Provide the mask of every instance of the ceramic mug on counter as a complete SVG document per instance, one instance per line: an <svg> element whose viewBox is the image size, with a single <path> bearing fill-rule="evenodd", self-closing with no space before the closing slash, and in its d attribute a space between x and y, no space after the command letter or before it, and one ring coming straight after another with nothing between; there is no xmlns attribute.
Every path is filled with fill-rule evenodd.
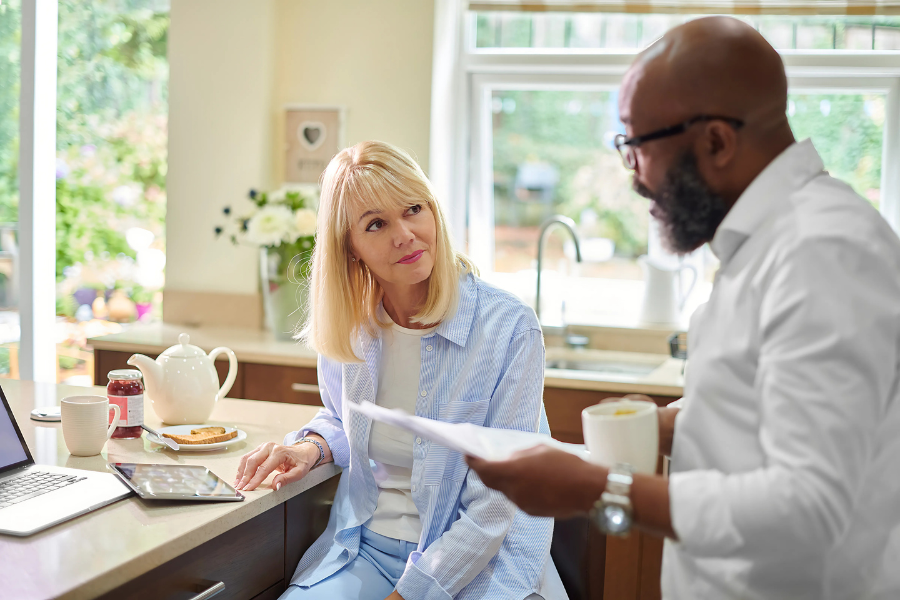
<svg viewBox="0 0 900 600"><path fill-rule="evenodd" d="M592 462L608 466L620 463L628 463L639 473L652 474L656 472L659 449L659 428L656 404L644 401L623 399L618 401L605 402L582 410L582 418L584 439Z"/></svg>
<svg viewBox="0 0 900 600"><path fill-rule="evenodd" d="M118 426L120 415L119 406L110 404L106 396L71 396L62 399L61 404L62 430L65 442L70 454L77 456L93 456L99 454L107 441ZM110 424L108 414L110 409L114 409L114 417Z"/></svg>

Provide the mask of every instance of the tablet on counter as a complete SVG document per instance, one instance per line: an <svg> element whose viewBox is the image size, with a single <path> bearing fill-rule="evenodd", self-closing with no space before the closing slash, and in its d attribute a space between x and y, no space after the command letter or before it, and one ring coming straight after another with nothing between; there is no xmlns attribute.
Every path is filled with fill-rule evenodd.
<svg viewBox="0 0 900 600"><path fill-rule="evenodd" d="M183 500L206 501L242 501L245 497L232 486L205 467L196 465L158 464L108 463L108 467L130 488L144 500Z"/></svg>

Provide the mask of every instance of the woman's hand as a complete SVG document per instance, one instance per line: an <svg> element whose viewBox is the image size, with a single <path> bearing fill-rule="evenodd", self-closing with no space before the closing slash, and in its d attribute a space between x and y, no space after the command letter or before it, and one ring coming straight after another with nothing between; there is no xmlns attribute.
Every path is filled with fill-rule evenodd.
<svg viewBox="0 0 900 600"><path fill-rule="evenodd" d="M402 596L395 590L385 599L388 600L404 600Z"/></svg>
<svg viewBox="0 0 900 600"><path fill-rule="evenodd" d="M244 455L240 461L234 486L239 490L253 490L271 473L277 469L280 473L273 479L272 486L276 491L284 484L299 480L303 478L319 458L319 450L314 444L305 443L294 446L287 446L268 442L261 445L253 451Z"/></svg>

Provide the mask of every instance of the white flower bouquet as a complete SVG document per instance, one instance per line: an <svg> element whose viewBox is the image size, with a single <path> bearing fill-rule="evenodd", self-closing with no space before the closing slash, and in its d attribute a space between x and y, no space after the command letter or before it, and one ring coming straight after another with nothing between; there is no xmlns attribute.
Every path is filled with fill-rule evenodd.
<svg viewBox="0 0 900 600"><path fill-rule="evenodd" d="M315 241L317 215L310 200L297 191L278 190L270 193L250 190L248 196L254 206L250 212L242 215L235 215L230 206L222 209L225 217L232 217L228 225L214 227L216 237L227 235L234 245L245 243L257 246L267 251L269 279L280 280L298 280L307 277Z"/></svg>
<svg viewBox="0 0 900 600"><path fill-rule="evenodd" d="M317 216L311 200L297 191L278 190L270 193L251 190L248 196L254 206L247 214L235 215L230 206L223 208L223 213L228 219L228 224L214 228L216 238L226 236L234 245L247 244L259 247L261 288L267 328L272 330L277 339L289 340L305 318L311 260L315 242Z"/></svg>

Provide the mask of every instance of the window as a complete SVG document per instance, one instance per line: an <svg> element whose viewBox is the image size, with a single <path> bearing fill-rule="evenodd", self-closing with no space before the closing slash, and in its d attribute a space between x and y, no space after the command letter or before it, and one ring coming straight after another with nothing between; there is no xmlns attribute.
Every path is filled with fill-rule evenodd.
<svg viewBox="0 0 900 600"><path fill-rule="evenodd" d="M168 68L166 52L170 0L117 0L108 2L58 1L56 116L56 320L50 333L57 352L55 379L59 382L90 385L93 380L93 356L85 338L121 329L119 322L132 321L143 314L160 315L165 243L164 239ZM21 0L0 2L0 377L18 378L21 331L17 291L23 275L19 272L19 120L20 64L23 13Z"/></svg>
<svg viewBox="0 0 900 600"><path fill-rule="evenodd" d="M550 215L562 214L576 221L584 262L575 264L573 244L566 235L553 234L545 250L542 291L542 321L598 325L636 325L643 289L643 274L637 258L644 253L675 264L683 259L703 273L686 306L685 317L708 296L717 261L706 247L681 260L663 252L648 214L647 201L631 191L631 174L623 168L610 140L623 129L618 120L617 96L620 79L638 51L690 16L587 13L468 12L460 20L456 78L464 84L469 109L450 116L468 136L456 135L467 159L463 169L452 152L445 153L444 172L465 173L468 183L465 217L458 216L455 225L465 227L466 248L487 279L534 303L538 227ZM900 177L881 165L900 161L900 17L816 17L756 16L746 19L782 52L789 78L789 118L797 139L812 138L828 169L875 205L895 227L900 223ZM440 174L443 166L432 161L431 170Z"/></svg>

